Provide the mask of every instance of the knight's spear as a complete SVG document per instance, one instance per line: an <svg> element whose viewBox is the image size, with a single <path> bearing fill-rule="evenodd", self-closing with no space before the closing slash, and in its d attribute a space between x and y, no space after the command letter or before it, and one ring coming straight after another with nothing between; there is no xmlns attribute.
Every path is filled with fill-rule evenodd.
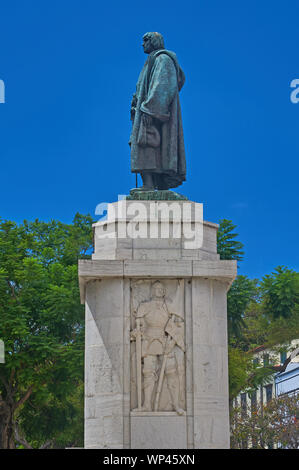
<svg viewBox="0 0 299 470"><path fill-rule="evenodd" d="M142 360L141 343L141 334L142 336L140 325L140 319L136 319L136 360L137 382L137 409L141 409L142 405L142 379L141 364Z"/></svg>

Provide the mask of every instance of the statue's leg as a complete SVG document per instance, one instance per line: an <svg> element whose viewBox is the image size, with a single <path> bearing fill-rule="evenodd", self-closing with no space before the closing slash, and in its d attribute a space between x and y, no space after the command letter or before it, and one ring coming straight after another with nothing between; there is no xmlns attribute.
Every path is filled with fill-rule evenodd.
<svg viewBox="0 0 299 470"><path fill-rule="evenodd" d="M154 190L154 186L153 177L152 173L148 172L142 172L141 174L143 182L143 186L142 189L145 190Z"/></svg>
<svg viewBox="0 0 299 470"><path fill-rule="evenodd" d="M163 174L157 174L156 177L156 188L159 190L165 190L169 189L169 187L166 182L165 179L165 175Z"/></svg>
<svg viewBox="0 0 299 470"><path fill-rule="evenodd" d="M179 403L180 389L180 385L178 377L178 373L176 364L176 360L173 352L167 359L166 364L165 373L167 380L167 384L168 388L171 398L173 409L180 415L184 414L184 410L180 408Z"/></svg>
<svg viewBox="0 0 299 470"><path fill-rule="evenodd" d="M143 184L141 187L135 188L131 191L137 192L142 191L154 191L155 189L155 185L153 175L151 172L142 172L140 173L142 178Z"/></svg>
<svg viewBox="0 0 299 470"><path fill-rule="evenodd" d="M142 411L152 411L152 405L153 391L155 386L156 376L155 372L156 368L157 357L150 355L144 358L143 376L144 396L144 400L142 408Z"/></svg>

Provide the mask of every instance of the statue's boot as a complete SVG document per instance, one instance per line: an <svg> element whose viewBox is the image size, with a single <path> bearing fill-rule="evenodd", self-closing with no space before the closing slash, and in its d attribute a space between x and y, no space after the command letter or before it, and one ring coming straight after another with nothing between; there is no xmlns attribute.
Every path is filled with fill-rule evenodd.
<svg viewBox="0 0 299 470"><path fill-rule="evenodd" d="M171 398L173 408L177 413L178 415L182 415L184 414L184 410L179 406L179 382L176 374L172 372L173 373L168 373L166 374L167 378L167 383Z"/></svg>
<svg viewBox="0 0 299 470"><path fill-rule="evenodd" d="M134 189L134 191L153 191L155 190L154 185L153 177L152 173L146 172L142 173L141 174L143 182L143 186L138 188Z"/></svg>
<svg viewBox="0 0 299 470"><path fill-rule="evenodd" d="M133 411L142 412L151 412L152 410L152 398L155 382L155 377L153 373L145 373L144 376L144 400L142 405L141 408L137 408L133 409Z"/></svg>

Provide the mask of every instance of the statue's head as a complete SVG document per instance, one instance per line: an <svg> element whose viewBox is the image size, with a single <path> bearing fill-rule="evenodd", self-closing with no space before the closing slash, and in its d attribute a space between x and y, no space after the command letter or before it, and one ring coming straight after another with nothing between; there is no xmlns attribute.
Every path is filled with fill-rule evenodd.
<svg viewBox="0 0 299 470"><path fill-rule="evenodd" d="M152 298L161 298L165 297L165 288L163 284L159 281L157 281L153 283L151 287Z"/></svg>
<svg viewBox="0 0 299 470"><path fill-rule="evenodd" d="M149 32L143 35L143 43L142 45L145 53L148 54L152 52L153 51L160 49L164 49L164 41L163 37L160 33L156 32Z"/></svg>

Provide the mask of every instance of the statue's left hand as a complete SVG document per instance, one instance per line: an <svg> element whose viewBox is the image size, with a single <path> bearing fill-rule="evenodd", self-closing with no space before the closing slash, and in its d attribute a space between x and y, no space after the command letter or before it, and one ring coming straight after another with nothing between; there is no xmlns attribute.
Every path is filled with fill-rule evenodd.
<svg viewBox="0 0 299 470"><path fill-rule="evenodd" d="M136 339L137 335L141 332L138 332L138 331L136 328L130 332L130 340L132 341L136 341Z"/></svg>
<svg viewBox="0 0 299 470"><path fill-rule="evenodd" d="M171 339L167 345L165 351L165 355L167 355L171 353L176 343L174 339L172 337Z"/></svg>

